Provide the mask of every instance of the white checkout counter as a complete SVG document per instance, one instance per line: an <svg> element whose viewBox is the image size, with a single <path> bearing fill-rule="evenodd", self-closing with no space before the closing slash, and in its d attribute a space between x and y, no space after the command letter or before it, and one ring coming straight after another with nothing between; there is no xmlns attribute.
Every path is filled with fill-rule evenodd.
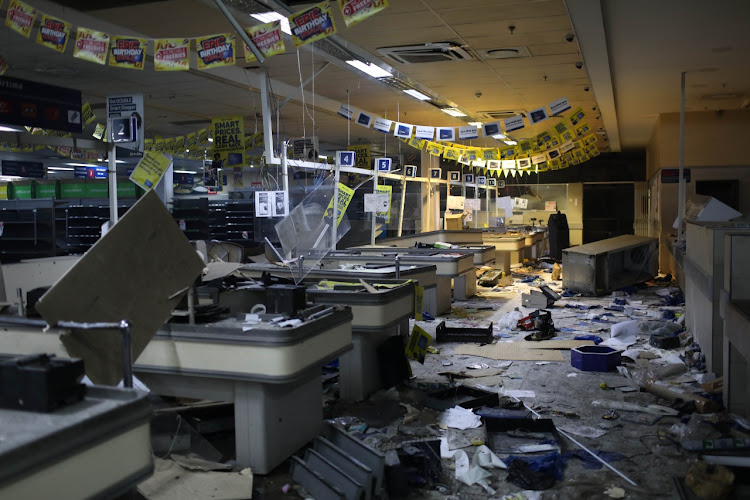
<svg viewBox="0 0 750 500"><path fill-rule="evenodd" d="M483 231L479 229L463 229L461 230L440 230L424 232L415 234L392 238L377 240L378 244L387 246L394 245L400 247L409 247L414 246L418 243L431 244L440 242L449 243L457 245L481 245L483 242Z"/></svg>
<svg viewBox="0 0 750 500"><path fill-rule="evenodd" d="M458 253L463 254L472 254L474 265L478 267L489 265L495 260L495 247L490 245L458 245L454 248L445 249L443 248L424 248L397 246L392 246L376 245L374 246L367 245L363 246L352 247L347 250L359 251L363 254L374 255L387 255L396 252L400 253L405 252L412 254L454 254Z"/></svg>
<svg viewBox="0 0 750 500"><path fill-rule="evenodd" d="M84 498L117 498L151 475L153 470L149 423L152 413L146 394L135 390L95 386L87 388L87 394L83 400L48 413L0 409L0 499ZM46 335L54 340L56 336Z"/></svg>
<svg viewBox="0 0 750 500"><path fill-rule="evenodd" d="M409 335L409 319L414 316L415 299L414 295L415 287L414 282L401 280L368 280L369 284L377 288L376 292L368 292L356 278L343 281L339 279L321 280L306 278L300 285L306 286L308 303L332 305L342 304L350 307L353 315L352 326L352 350L344 353L339 358L339 386L341 399L356 401L364 400L372 393L384 387L382 380L377 350L390 336ZM253 305L264 302L265 294L262 286L240 286L236 289L220 292L219 305L230 307L230 313L250 310Z"/></svg>
<svg viewBox="0 0 750 500"><path fill-rule="evenodd" d="M342 264L359 265L390 265L398 255L400 265L436 265L438 314L450 311L451 297L451 288L453 288L453 297L457 300L463 300L476 294L477 279L472 254L413 254L409 252L395 252L390 256L356 254L347 250L332 250L320 261L324 269L330 266L337 267Z"/></svg>
<svg viewBox="0 0 750 500"><path fill-rule="evenodd" d="M234 402L236 459L240 465L252 467L253 471L260 474L267 473L320 433L322 424L321 385L320 367L352 348L351 322L352 314L348 307L338 307L324 315L295 327L282 328L265 322L244 332L241 321L230 319L202 325L168 324L161 328L134 363L134 372L155 394ZM60 356L68 356L56 329L44 332L37 328L3 325L0 316L0 352L11 354L51 353Z"/></svg>
<svg viewBox="0 0 750 500"><path fill-rule="evenodd" d="M313 269L307 274L306 279L318 281L324 279L330 279L336 281L346 281L364 279L370 282L380 282L397 279L412 280L423 290L423 310L434 316L441 314L450 310L450 287L447 292L448 298L446 306L443 292L440 303L438 302L437 265L414 265L400 264L398 274L392 259L388 262L371 266L359 266L355 269L347 269L348 266L334 268L329 262L324 269ZM288 278L292 277L292 271L286 266L264 263L252 263L243 265L236 271L243 276L256 279L260 278L264 272L274 275Z"/></svg>

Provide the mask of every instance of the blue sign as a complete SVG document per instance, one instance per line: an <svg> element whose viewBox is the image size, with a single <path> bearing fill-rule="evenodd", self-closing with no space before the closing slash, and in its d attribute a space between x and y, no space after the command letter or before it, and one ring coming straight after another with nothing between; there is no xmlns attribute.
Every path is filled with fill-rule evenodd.
<svg viewBox="0 0 750 500"><path fill-rule="evenodd" d="M107 166L91 166L76 166L74 169L74 178L107 179Z"/></svg>
<svg viewBox="0 0 750 500"><path fill-rule="evenodd" d="M191 173L173 173L173 180L174 184L189 185L193 185L194 183L195 174Z"/></svg>
<svg viewBox="0 0 750 500"><path fill-rule="evenodd" d="M487 181L486 183L487 179L486 176L479 176L478 178L477 176L477 181L478 185L486 185Z"/></svg>
<svg viewBox="0 0 750 500"><path fill-rule="evenodd" d="M74 178L84 179L88 177L88 172L87 174L88 167L86 166L75 166L74 169Z"/></svg>
<svg viewBox="0 0 750 500"><path fill-rule="evenodd" d="M391 168L392 159L390 158L378 158L376 159L377 171L380 172L390 172Z"/></svg>
<svg viewBox="0 0 750 500"><path fill-rule="evenodd" d="M450 172L450 180L455 182L459 182L460 180L460 172L455 171L451 171L453 172Z"/></svg>
<svg viewBox="0 0 750 500"><path fill-rule="evenodd" d="M344 167L351 167L355 165L355 152L351 151L338 151L337 154L339 162L339 166Z"/></svg>
<svg viewBox="0 0 750 500"><path fill-rule="evenodd" d="M464 177L464 182L469 184L474 183L474 174L465 174Z"/></svg>
<svg viewBox="0 0 750 500"><path fill-rule="evenodd" d="M433 179L440 179L441 177L441 169L439 168L431 168L430 171L430 177Z"/></svg>

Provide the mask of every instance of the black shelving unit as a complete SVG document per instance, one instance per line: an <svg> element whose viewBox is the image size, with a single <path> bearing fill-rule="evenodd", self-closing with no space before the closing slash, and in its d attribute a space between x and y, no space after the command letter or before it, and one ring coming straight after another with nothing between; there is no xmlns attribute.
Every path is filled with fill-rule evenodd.
<svg viewBox="0 0 750 500"><path fill-rule="evenodd" d="M0 221L2 228L0 235L0 260L4 263L17 262L23 259L49 257L57 256L56 239L55 210L55 201L50 199L30 200L3 200L0 204Z"/></svg>
<svg viewBox="0 0 750 500"><path fill-rule="evenodd" d="M101 236L101 226L110 219L109 199L68 199L58 203L56 210L56 230L59 250L64 253L75 254L85 253ZM122 217L133 204L135 200L120 200L118 204L118 216Z"/></svg>
<svg viewBox="0 0 750 500"><path fill-rule="evenodd" d="M225 241L235 242L245 246L254 241L254 233L255 217L254 202L250 200L228 200L225 205L226 209L226 236Z"/></svg>
<svg viewBox="0 0 750 500"><path fill-rule="evenodd" d="M226 208L226 203L222 201L209 201L208 211L209 215L208 221L209 223L209 236L211 240L225 241L228 237L227 231Z"/></svg>
<svg viewBox="0 0 750 500"><path fill-rule="evenodd" d="M173 217L189 240L204 240L209 239L209 203L207 198L185 199L176 198L173 203L173 208L172 213Z"/></svg>

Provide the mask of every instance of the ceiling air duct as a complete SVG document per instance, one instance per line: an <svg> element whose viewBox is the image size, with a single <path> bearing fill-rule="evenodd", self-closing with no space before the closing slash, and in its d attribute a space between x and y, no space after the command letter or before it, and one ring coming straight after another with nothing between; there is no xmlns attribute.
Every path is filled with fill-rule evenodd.
<svg viewBox="0 0 750 500"><path fill-rule="evenodd" d="M437 62L473 60L473 57L467 51L458 45L448 42L436 42L420 45L402 46L378 48L377 50L380 54L389 58L395 62L403 64L432 63Z"/></svg>

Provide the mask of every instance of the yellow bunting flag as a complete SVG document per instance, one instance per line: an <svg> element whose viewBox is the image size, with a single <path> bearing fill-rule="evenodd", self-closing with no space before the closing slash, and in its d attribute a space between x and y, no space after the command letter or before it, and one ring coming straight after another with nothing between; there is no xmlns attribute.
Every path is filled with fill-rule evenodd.
<svg viewBox="0 0 750 500"><path fill-rule="evenodd" d="M156 39L154 42L154 69L157 71L183 71L189 69L189 59L190 39L170 38L172 39Z"/></svg>
<svg viewBox="0 0 750 500"><path fill-rule="evenodd" d="M109 65L113 66L139 70L143 70L145 63L145 55L147 47L147 40L140 38L113 36L111 42L109 58Z"/></svg>
<svg viewBox="0 0 750 500"><path fill-rule="evenodd" d="M54 50L60 53L64 53L66 47L70 36L72 25L64 21L50 16L46 14L42 14L39 28L36 39L37 43Z"/></svg>
<svg viewBox="0 0 750 500"><path fill-rule="evenodd" d="M73 56L77 58L104 65L106 63L109 41L109 34L84 28L78 28L75 46Z"/></svg>
<svg viewBox="0 0 750 500"><path fill-rule="evenodd" d="M285 51L284 41L280 21L279 20L272 22L259 25L244 29L253 43L263 56L267 58L279 54L283 54ZM247 44L245 44L245 55L246 61L253 61L257 60Z"/></svg>
<svg viewBox="0 0 750 500"><path fill-rule="evenodd" d="M440 144L432 142L428 142L427 146L427 150L430 155L435 156L441 156L443 152L444 146Z"/></svg>
<svg viewBox="0 0 750 500"><path fill-rule="evenodd" d="M329 2L323 2L312 7L293 14L288 17L292 34L294 46L297 47L328 37L336 33L336 30L331 8Z"/></svg>
<svg viewBox="0 0 750 500"><path fill-rule="evenodd" d="M196 47L198 58L198 69L202 70L232 65L235 65L235 36L229 33L225 33L196 38Z"/></svg>
<svg viewBox="0 0 750 500"><path fill-rule="evenodd" d="M9 28L26 37L29 38L37 13L36 9L26 3L16 0L11 0L7 10L5 23Z"/></svg>
<svg viewBox="0 0 750 500"><path fill-rule="evenodd" d="M82 107L82 113L83 127L87 126L94 121L96 117L91 106L89 102L85 102Z"/></svg>
<svg viewBox="0 0 750 500"><path fill-rule="evenodd" d="M338 0L338 4L347 27L354 25L389 7L388 0Z"/></svg>

